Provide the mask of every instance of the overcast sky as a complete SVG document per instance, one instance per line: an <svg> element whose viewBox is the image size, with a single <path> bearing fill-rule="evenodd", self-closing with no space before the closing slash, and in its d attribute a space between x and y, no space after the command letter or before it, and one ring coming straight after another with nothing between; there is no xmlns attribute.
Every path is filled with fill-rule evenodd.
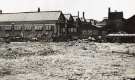
<svg viewBox="0 0 135 80"><path fill-rule="evenodd" d="M91 18L99 20L101 20L104 18L102 17L107 17L108 9L108 7L111 7L113 12L115 10L119 11L123 11L124 13L124 17L127 18L128 18L135 14L135 0L0 0L0 9L4 11L2 12L17 12L32 11L36 11L38 7L40 7L42 11L51 10L61 10L65 13L72 13L73 15L77 15L77 11L80 11L80 16L82 16L82 12L85 11L85 14L86 18Z"/></svg>

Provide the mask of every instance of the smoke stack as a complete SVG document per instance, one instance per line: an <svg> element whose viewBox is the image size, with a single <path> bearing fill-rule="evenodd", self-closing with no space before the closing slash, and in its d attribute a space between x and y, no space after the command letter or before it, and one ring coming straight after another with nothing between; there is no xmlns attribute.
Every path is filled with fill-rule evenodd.
<svg viewBox="0 0 135 80"><path fill-rule="evenodd" d="M111 8L109 6L108 10L109 14L111 12Z"/></svg>
<svg viewBox="0 0 135 80"><path fill-rule="evenodd" d="M85 18L85 12L83 12L83 18Z"/></svg>
<svg viewBox="0 0 135 80"><path fill-rule="evenodd" d="M79 16L79 10L78 12L78 18Z"/></svg>
<svg viewBox="0 0 135 80"><path fill-rule="evenodd" d="M2 10L0 10L0 14L2 14Z"/></svg>
<svg viewBox="0 0 135 80"><path fill-rule="evenodd" d="M109 6L108 11L108 19L110 19L111 8Z"/></svg>
<svg viewBox="0 0 135 80"><path fill-rule="evenodd" d="M38 8L38 12L40 12L40 8Z"/></svg>

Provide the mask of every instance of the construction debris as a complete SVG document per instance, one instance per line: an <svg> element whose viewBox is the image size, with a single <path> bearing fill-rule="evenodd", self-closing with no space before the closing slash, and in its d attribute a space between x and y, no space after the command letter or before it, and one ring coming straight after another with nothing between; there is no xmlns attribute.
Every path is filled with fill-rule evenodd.
<svg viewBox="0 0 135 80"><path fill-rule="evenodd" d="M122 43L124 44L114 43L99 43L79 41L71 41L69 42L59 42L55 43L51 42L50 43L44 42L34 42L36 43L30 42L12 42L8 44L6 43L1 43L0 46L0 80L131 80L135 78L135 66L134 68L135 62L135 57L133 56L129 56L135 53L134 48L135 48L135 44L128 44Z"/></svg>

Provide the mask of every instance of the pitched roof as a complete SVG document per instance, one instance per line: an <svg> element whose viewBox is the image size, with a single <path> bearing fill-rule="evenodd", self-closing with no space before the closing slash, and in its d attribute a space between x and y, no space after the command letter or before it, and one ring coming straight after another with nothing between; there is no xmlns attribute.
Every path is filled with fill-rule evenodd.
<svg viewBox="0 0 135 80"><path fill-rule="evenodd" d="M132 16L126 20L133 21L135 20L135 15Z"/></svg>
<svg viewBox="0 0 135 80"><path fill-rule="evenodd" d="M80 17L76 16L73 16L74 21L78 21L76 20Z"/></svg>
<svg viewBox="0 0 135 80"><path fill-rule="evenodd" d="M70 19L71 15L72 14L64 14L65 17L68 21Z"/></svg>
<svg viewBox="0 0 135 80"><path fill-rule="evenodd" d="M35 21L50 20L58 20L59 16L61 15L61 11L43 11L39 12L27 12L13 13L4 13L0 14L0 22L4 22L17 21Z"/></svg>

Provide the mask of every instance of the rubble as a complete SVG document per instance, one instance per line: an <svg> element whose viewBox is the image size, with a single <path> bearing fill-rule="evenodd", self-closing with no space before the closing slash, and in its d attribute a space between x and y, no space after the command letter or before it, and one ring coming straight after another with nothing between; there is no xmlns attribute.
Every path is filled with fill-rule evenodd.
<svg viewBox="0 0 135 80"><path fill-rule="evenodd" d="M112 43L99 43L78 41L72 41L70 42L59 42L55 43L51 42L50 43L42 42L34 42L36 43L30 42L12 42L9 44L5 43L1 43L0 46L0 80L122 80L126 80L135 78L135 66L134 68L135 62L135 57L133 56L128 56L132 54L127 54L127 52L130 53L134 53L135 44L128 44L122 43L124 44Z"/></svg>

